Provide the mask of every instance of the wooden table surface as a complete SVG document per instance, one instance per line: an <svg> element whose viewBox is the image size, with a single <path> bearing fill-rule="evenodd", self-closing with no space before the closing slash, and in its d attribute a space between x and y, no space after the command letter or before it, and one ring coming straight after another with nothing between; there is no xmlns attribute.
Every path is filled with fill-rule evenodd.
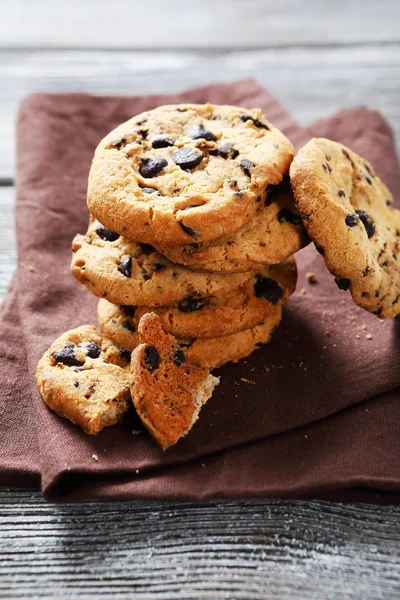
<svg viewBox="0 0 400 600"><path fill-rule="evenodd" d="M19 100L31 91L85 91L102 94L136 94L177 91L196 85L253 76L266 86L302 125L347 106L365 104L383 112L400 140L400 0L332 0L204 0L198 3L171 0L126 1L76 0L60 3L49 0L0 0L1 27L0 46L0 292L3 296L16 263L13 218L15 161L14 121ZM197 599L334 598L365 599L400 598L400 507L269 500L201 503L82 503L62 507L46 504L38 492L0 489L0 598L76 598Z"/></svg>

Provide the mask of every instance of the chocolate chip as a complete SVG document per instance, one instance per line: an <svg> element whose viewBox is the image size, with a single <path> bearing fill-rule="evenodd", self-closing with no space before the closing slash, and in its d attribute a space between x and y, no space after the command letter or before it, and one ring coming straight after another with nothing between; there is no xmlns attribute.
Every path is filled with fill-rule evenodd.
<svg viewBox="0 0 400 600"><path fill-rule="evenodd" d="M143 139L146 139L148 135L149 130L147 129L141 129L136 133L139 133Z"/></svg>
<svg viewBox="0 0 400 600"><path fill-rule="evenodd" d="M204 157L202 153L192 148L184 148L186 147L180 149L173 153L172 157L174 161L177 165L183 169L193 169L200 164Z"/></svg>
<svg viewBox="0 0 400 600"><path fill-rule="evenodd" d="M119 234L114 232L100 224L96 228L96 232L98 236L102 239L106 241L113 242L117 240L120 236Z"/></svg>
<svg viewBox="0 0 400 600"><path fill-rule="evenodd" d="M75 344L67 343L63 349L59 351L55 351L52 355L55 360L59 363L69 366L82 366L85 362L77 359L74 352L75 348Z"/></svg>
<svg viewBox="0 0 400 600"><path fill-rule="evenodd" d="M79 382L78 381L74 381L74 385L77 389L79 386Z"/></svg>
<svg viewBox="0 0 400 600"><path fill-rule="evenodd" d="M145 187L141 188L143 193L147 194L151 194L156 193L157 195L161 196L161 193L157 190L153 188L148 187Z"/></svg>
<svg viewBox="0 0 400 600"><path fill-rule="evenodd" d="M341 197L345 197L345 193L344 190L340 189L338 191L338 196Z"/></svg>
<svg viewBox="0 0 400 600"><path fill-rule="evenodd" d="M121 305L120 307L126 316L128 316L132 318L135 316L136 308L137 307L133 306Z"/></svg>
<svg viewBox="0 0 400 600"><path fill-rule="evenodd" d="M261 128L266 130L270 130L270 128L265 124L259 120L258 119L254 119L251 115L247 114L242 114L240 117L243 122L252 121L254 125L258 128Z"/></svg>
<svg viewBox="0 0 400 600"><path fill-rule="evenodd" d="M335 281L339 289L346 291L349 289L351 282L351 280L347 278L335 278Z"/></svg>
<svg viewBox="0 0 400 600"><path fill-rule="evenodd" d="M331 166L327 163L323 163L322 166L325 172L330 172L328 173L332 172L332 170Z"/></svg>
<svg viewBox="0 0 400 600"><path fill-rule="evenodd" d="M147 346L144 351L144 359L146 368L151 372L155 370L159 367L160 359L159 353L158 353L157 349L153 346Z"/></svg>
<svg viewBox="0 0 400 600"><path fill-rule="evenodd" d="M356 212L360 219L363 223L368 236L368 238L370 238L374 235L376 230L374 221L372 217L365 211L361 210L357 210L354 212Z"/></svg>
<svg viewBox="0 0 400 600"><path fill-rule="evenodd" d="M131 277L132 271L132 259L133 258L129 257L125 259L124 259L120 265L119 264L118 270L121 274L128 278Z"/></svg>
<svg viewBox="0 0 400 600"><path fill-rule="evenodd" d="M101 350L99 346L96 342L90 342L88 346L86 347L85 352L87 356L94 359L98 358L100 355L100 350Z"/></svg>
<svg viewBox="0 0 400 600"><path fill-rule="evenodd" d="M265 277L259 274L260 275L256 275L256 282L254 285L254 290L256 297L262 298L270 302L275 305L281 300L283 296L283 292L281 288L278 283L274 280L270 278Z"/></svg>
<svg viewBox="0 0 400 600"><path fill-rule="evenodd" d="M302 220L300 216L300 215L294 213L290 210L286 208L281 208L279 212L277 217L279 222L281 223L285 222L290 223L296 225L300 225L302 224Z"/></svg>
<svg viewBox="0 0 400 600"><path fill-rule="evenodd" d="M131 351L125 348L121 348L120 351L121 358L127 362L130 362L131 356Z"/></svg>
<svg viewBox="0 0 400 600"><path fill-rule="evenodd" d="M368 184L371 185L372 185L372 180L368 177L365 178Z"/></svg>
<svg viewBox="0 0 400 600"><path fill-rule="evenodd" d="M136 331L136 328L130 321L126 320L124 321L123 321L121 325L122 327L123 328L133 333L137 332Z"/></svg>
<svg viewBox="0 0 400 600"><path fill-rule="evenodd" d="M173 146L174 144L174 140L168 136L166 135L161 135L153 139L152 143L152 147L155 149L163 148Z"/></svg>
<svg viewBox="0 0 400 600"><path fill-rule="evenodd" d="M140 175L146 178L151 178L157 175L168 165L168 161L161 157L153 157L149 158L143 158L139 171Z"/></svg>
<svg viewBox="0 0 400 600"><path fill-rule="evenodd" d="M185 355L183 351L179 349L175 349L174 352L173 357L173 361L175 365L179 367L181 364L186 362L186 359Z"/></svg>
<svg viewBox="0 0 400 600"><path fill-rule="evenodd" d="M358 215L356 214L350 213L346 215L345 220L346 225L350 227L354 227L355 226L359 223L360 219Z"/></svg>
<svg viewBox="0 0 400 600"><path fill-rule="evenodd" d="M190 130L188 134L192 139L204 139L208 141L216 141L217 137L210 131L205 129L203 125L201 124L195 124Z"/></svg>
<svg viewBox="0 0 400 600"><path fill-rule="evenodd" d="M122 137L121 137L110 142L110 145L115 148L118 149L119 149L125 145L127 141L126 138Z"/></svg>
<svg viewBox="0 0 400 600"><path fill-rule="evenodd" d="M75 372L80 372L84 371L84 367L80 366L78 367L77 367L74 369L72 370Z"/></svg>
<svg viewBox="0 0 400 600"><path fill-rule="evenodd" d="M152 266L153 271L156 272L162 271L162 270L166 269L166 267L167 265L160 263L153 263Z"/></svg>
<svg viewBox="0 0 400 600"><path fill-rule="evenodd" d="M399 300L400 298L400 294L398 294L392 303L392 306L396 304Z"/></svg>
<svg viewBox="0 0 400 600"><path fill-rule="evenodd" d="M187 226L186 226L180 221L178 222L183 231L188 235L195 238L197 237L197 233L191 228Z"/></svg>
<svg viewBox="0 0 400 600"><path fill-rule="evenodd" d="M219 147L211 151L210 150L210 154L218 155L223 158L225 159L230 158L234 159L235 158L239 155L239 153L234 147L232 143L228 142Z"/></svg>
<svg viewBox="0 0 400 600"><path fill-rule="evenodd" d="M201 296L197 295L187 295L178 305L178 310L186 313L193 312L202 309L204 305L204 300Z"/></svg>
<svg viewBox="0 0 400 600"><path fill-rule="evenodd" d="M350 156L346 150L342 149L342 152L345 157L349 160L351 161L351 160Z"/></svg>
<svg viewBox="0 0 400 600"><path fill-rule="evenodd" d="M240 161L240 166L244 172L248 177L251 177L251 171L254 167L255 166L253 162L248 159L244 158L243 157Z"/></svg>
<svg viewBox="0 0 400 600"><path fill-rule="evenodd" d="M393 202L389 199L385 199L387 200L385 201L387 206L392 206Z"/></svg>
<svg viewBox="0 0 400 600"><path fill-rule="evenodd" d="M373 178L375 177L374 173L372 172L369 166L365 163L364 162L364 166L370 176Z"/></svg>

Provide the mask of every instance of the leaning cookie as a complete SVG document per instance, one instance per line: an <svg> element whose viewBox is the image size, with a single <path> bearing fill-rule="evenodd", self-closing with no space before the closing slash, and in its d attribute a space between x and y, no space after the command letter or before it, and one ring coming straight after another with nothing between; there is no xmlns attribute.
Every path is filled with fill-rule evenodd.
<svg viewBox="0 0 400 600"><path fill-rule="evenodd" d="M399 266L400 234L400 212L392 206L393 198L389 190L375 173L373 167L365 160L345 146L327 139L313 139L301 149L290 167L290 176L297 206L310 237L324 256L326 266L334 276L339 289L349 289L356 304L382 318L390 318L400 313L400 270Z"/></svg>
<svg viewBox="0 0 400 600"><path fill-rule="evenodd" d="M282 317L282 306L277 306L272 311L262 322L249 329L244 330L234 334L212 338L199 338L177 339L179 348L183 350L189 360L197 361L202 360L206 361L211 369L217 368L229 362L235 362L246 357L262 345L268 343L278 327ZM116 343L130 351L136 348L139 343L139 335L137 331L128 327L114 327L109 321L104 330L112 339ZM115 307L114 314L119 318L124 319L122 311L119 307ZM102 299L100 303L106 303ZM100 326L101 331L104 327Z"/></svg>
<svg viewBox="0 0 400 600"><path fill-rule="evenodd" d="M133 352L131 360L131 394L137 413L148 430L163 450L177 443L179 439L187 434L199 416L200 410L210 397L220 379L211 375L207 364L203 361L190 361L180 348L175 338L163 332L159 319L155 314L149 313L142 318L139 327L139 344Z"/></svg>
<svg viewBox="0 0 400 600"><path fill-rule="evenodd" d="M96 296L105 297L112 302L118 304L149 306L175 306L185 302L188 296L199 298L211 296L227 295L233 292L249 278L249 274L236 274L232 275L197 273L183 266L174 264L150 246L130 241L100 224L97 220L93 220L90 224L86 235L75 235L72 246L74 252L71 265L72 274Z"/></svg>
<svg viewBox="0 0 400 600"><path fill-rule="evenodd" d="M105 137L97 147L89 174L88 201L89 210L107 227L131 239L150 244L183 244L213 240L235 231L250 219L258 207L260 198L268 185L277 185L287 171L293 156L293 145L279 130L267 121L259 109L248 110L232 106L183 104L162 106L136 116L122 124Z"/></svg>
<svg viewBox="0 0 400 600"><path fill-rule="evenodd" d="M175 262L183 264L198 271L219 272L244 272L260 270L263 266L277 264L282 262L308 244L310 240L304 227L300 216L294 204L294 199L288 177L281 184L268 190L264 200L260 201L260 207L250 221L241 227L238 231L212 242L198 243L176 246L157 245L158 250Z"/></svg>
<svg viewBox="0 0 400 600"><path fill-rule="evenodd" d="M116 347L111 341L99 334L94 326L84 325L63 334L54 342L39 361L36 374L37 384L43 400L52 410L81 427L87 434L95 435L105 427L117 423L126 410L130 399L129 374L129 353Z"/></svg>
<svg viewBox="0 0 400 600"><path fill-rule="evenodd" d="M210 299L204 298L187 298L186 304L176 307L164 307L156 308L148 307L120 306L112 304L103 299L98 303L98 319L101 331L113 340L117 335L120 340L137 331L138 323L144 314L154 311L159 317L164 331L180 338L212 338L229 335L253 327L273 312L275 307L283 304L294 291L297 278L296 262L292 258L284 263L264 268L253 276L231 296Z"/></svg>

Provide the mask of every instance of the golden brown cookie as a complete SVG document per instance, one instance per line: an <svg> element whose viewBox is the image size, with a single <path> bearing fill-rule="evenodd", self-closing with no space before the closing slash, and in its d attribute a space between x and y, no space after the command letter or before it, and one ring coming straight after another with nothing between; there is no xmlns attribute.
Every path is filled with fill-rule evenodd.
<svg viewBox="0 0 400 600"><path fill-rule="evenodd" d="M265 265L271 265L280 263L308 244L310 240L294 203L294 199L288 177L280 184L269 189L253 218L235 232L227 236L211 242L173 246L157 245L158 250L175 262L183 264L197 271L220 272L239 272L258 271Z"/></svg>
<svg viewBox="0 0 400 600"><path fill-rule="evenodd" d="M185 306L190 299L198 300L210 296L228 295L233 292L249 278L250 274L236 274L232 275L197 273L181 265L174 264L150 246L131 242L114 232L102 226L97 220L93 220L90 224L86 235L76 235L73 241L73 256L71 266L72 274L94 294L117 304L149 306Z"/></svg>
<svg viewBox="0 0 400 600"><path fill-rule="evenodd" d="M333 141L321 138L312 140L301 149L295 158L290 169L290 176L297 206L309 235L323 255L327 267L334 276L339 289L349 289L356 304L382 318L390 318L400 313L400 270L399 266L400 234L400 212L392 206L393 198L389 190L375 173L371 164L345 146Z"/></svg>
<svg viewBox="0 0 400 600"><path fill-rule="evenodd" d="M207 363L200 361L189 361L174 337L164 332L157 316L153 313L148 313L141 320L139 326L139 344L133 352L131 360L131 392L134 405L139 416L148 430L163 450L174 444L189 432L199 415L200 410L210 397L220 379L211 375Z"/></svg>
<svg viewBox="0 0 400 600"><path fill-rule="evenodd" d="M235 231L250 219L257 210L259 201L267 186L279 184L293 157L293 145L279 130L266 120L259 109L248 110L238 107L228 106L183 104L163 106L136 116L119 126L102 140L96 150L89 175L88 196L89 210L107 227L131 239L150 244L183 244L213 240Z"/></svg>
<svg viewBox="0 0 400 600"><path fill-rule="evenodd" d="M277 305L282 305L293 292L296 284L297 274L295 260L292 258L282 264L263 268L262 272L256 274L231 296L205 300L185 305L185 313L179 308L162 307L158 308L113 305L105 300L100 300L98 306L98 319L101 331L112 339L118 339L119 343L127 347L133 346L128 341L137 330L138 324L143 315L150 312L156 313L159 317L164 330L179 338L212 338L229 335L257 325L272 312ZM123 342L126 337L127 343Z"/></svg>
<svg viewBox="0 0 400 600"><path fill-rule="evenodd" d="M185 353L190 361L205 360L209 365L211 369L217 368L228 362L235 362L247 356L260 346L267 343L279 326L282 313L282 306L277 306L262 322L250 329L244 330L234 334L213 338L181 339L177 340L179 346ZM139 343L139 335L137 331L122 327L108 328L114 342L130 351L134 349Z"/></svg>
<svg viewBox="0 0 400 600"><path fill-rule="evenodd" d="M85 325L64 333L55 341L45 353L38 364L36 376L38 388L44 401L54 412L80 426L87 434L95 435L105 427L117 423L126 410L130 399L129 376L129 353L116 347L111 341L99 334L94 326Z"/></svg>

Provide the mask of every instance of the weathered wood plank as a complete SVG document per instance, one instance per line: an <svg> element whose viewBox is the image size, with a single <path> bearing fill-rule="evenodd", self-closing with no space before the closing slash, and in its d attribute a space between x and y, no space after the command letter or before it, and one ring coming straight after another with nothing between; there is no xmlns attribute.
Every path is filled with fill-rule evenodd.
<svg viewBox="0 0 400 600"><path fill-rule="evenodd" d="M37 493L2 490L0 496L0 598L11 597L18 592L18 598L92 597L150 599L172 598L253 599L277 598L324 599L336 597L349 599L398 598L400 593L400 554L399 507L346 506L321 502L257 501L194 503L89 503L66 506L49 506L42 501Z"/></svg>
<svg viewBox="0 0 400 600"><path fill-rule="evenodd" d="M299 1L289 0L204 0L200 2L183 3L179 0L152 0L148 2L133 2L129 0L84 0L70 0L64 10L60 10L59 4L51 0L15 0L8 2L3 1L5 5L2 14L2 26L1 45L7 47L126 48L187 48L258 47L296 45L379 42L399 41L399 28L400 6L398 0L386 0L378 5L374 2L338 0L331 2L316 0Z"/></svg>
<svg viewBox="0 0 400 600"><path fill-rule="evenodd" d="M0 222L0 303L7 289L16 265L16 245L14 225L14 196L15 198L14 188L10 187L0 188L0 213L1 217Z"/></svg>
<svg viewBox="0 0 400 600"><path fill-rule="evenodd" d="M171 92L215 81L229 81L245 77L255 77L273 93L301 124L305 124L342 108L361 103L382 111L400 137L400 109L398 85L400 78L400 44L381 47L322 48L317 51L308 48L223 52L148 52L64 51L56 52L48 51L0 53L0 79L2 83L2 93L0 97L0 178L14 175L14 121L19 100L33 91L84 91L97 94L138 94Z"/></svg>

